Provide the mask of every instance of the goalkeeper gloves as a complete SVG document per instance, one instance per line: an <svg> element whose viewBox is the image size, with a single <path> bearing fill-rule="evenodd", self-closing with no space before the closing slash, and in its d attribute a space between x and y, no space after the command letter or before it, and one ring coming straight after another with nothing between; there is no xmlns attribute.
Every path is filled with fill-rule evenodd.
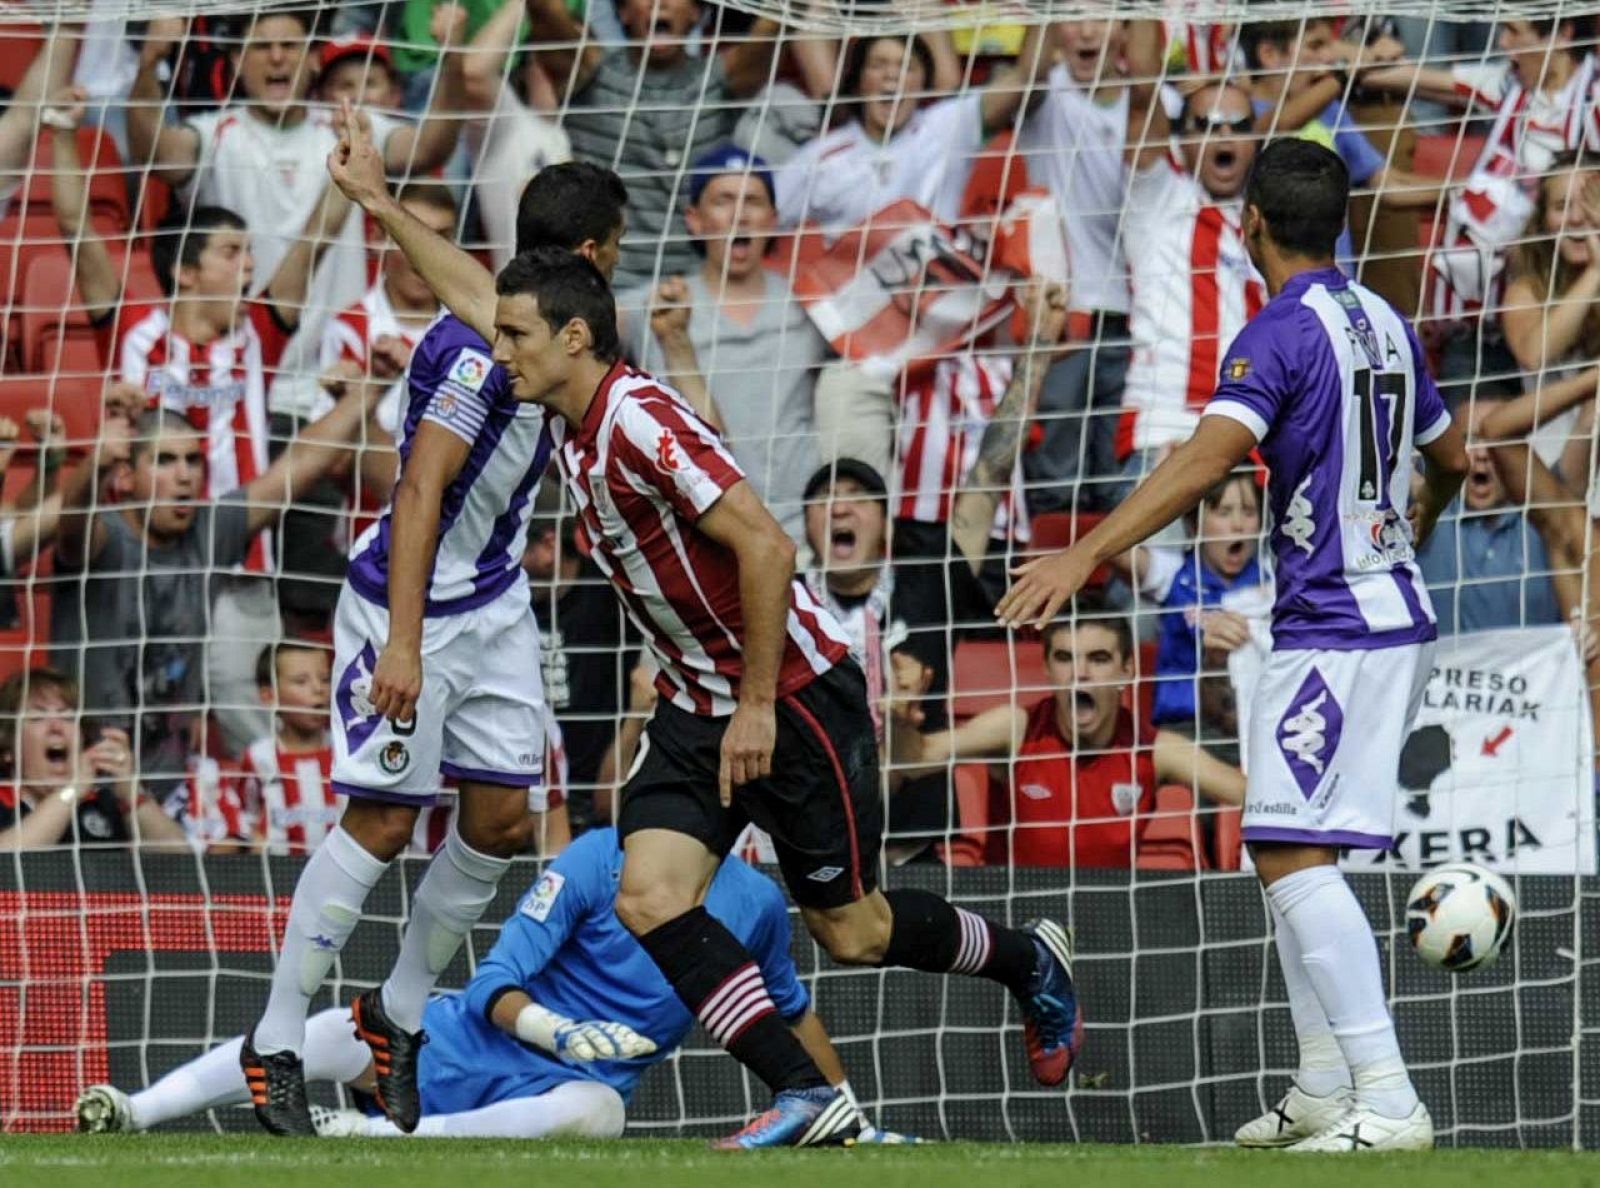
<svg viewBox="0 0 1600 1188"><path fill-rule="evenodd" d="M609 1021L574 1021L531 1002L519 1012L515 1021L515 1033L518 1038L558 1057L576 1062L632 1059L655 1053L656 1043L623 1024Z"/></svg>

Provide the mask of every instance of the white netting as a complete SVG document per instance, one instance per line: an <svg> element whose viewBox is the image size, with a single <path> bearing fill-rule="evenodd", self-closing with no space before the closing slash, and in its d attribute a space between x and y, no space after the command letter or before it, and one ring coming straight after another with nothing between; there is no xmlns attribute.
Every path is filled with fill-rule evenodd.
<svg viewBox="0 0 1600 1188"><path fill-rule="evenodd" d="M1417 322L1449 403L1481 434L1513 443L1468 481L1470 512L1443 522L1423 570L1449 637L1399 774L1397 854L1351 864L1385 949L1402 1040L1446 1139L1499 1144L1598 1143L1592 1079L1593 747L1584 667L1562 634L1589 609L1600 250L1600 138L1590 4L1004 4L797 2L532 4L475 6L461 28L431 5L127 4L0 5L0 82L16 95L0 119L0 284L6 315L0 365L0 679L48 664L84 675L78 688L20 675L0 713L0 1115L7 1126L59 1128L80 1085L106 1076L133 1089L254 1021L297 861L337 814L319 728L270 716L327 707L321 653L293 649L257 681L260 649L280 638L326 643L346 548L392 487L399 390L339 430L339 456L315 450L334 374L387 391L436 307L431 293L359 213L308 233L324 184L332 100L363 102L408 208L491 266L511 257L523 181L568 156L614 167L631 192L616 285L627 353L711 411L863 649L872 680L929 686L921 730L983 722L935 751L932 776L901 780L918 755L886 754L887 883L933 887L998 918L1073 917L1090 1015L1088 1052L1069 1094L1034 1086L997 989L834 966L802 941L803 966L861 1097L893 1127L964 1137L1219 1141L1275 1097L1293 1053L1261 896L1239 867L1237 737L1265 605L1253 569L1262 531L1254 485L1235 483L1100 586L1134 621L1128 668L1077 679L1121 693L1142 759L1105 727L1119 703L1081 705L1037 638L996 634L984 604L1019 553L1074 540L1186 433L1260 294L1238 231L1237 195L1253 144L1292 130L1339 148L1357 194L1339 261ZM579 827L606 820L618 770L612 735L649 695L612 594L571 548L559 498L545 498L526 563L543 619L545 683L565 736L569 815ZM1454 982L1420 968L1403 940L1409 870L1457 856L1521 875L1519 939L1493 972ZM36 723L54 713L87 732L126 730L140 780L163 806L134 805L108 756L82 779L103 789L75 840L7 828L16 807L78 779ZM758 1100L734 1065L702 1044L649 1079L633 1121L653 1131L725 1127ZM839 454L870 461L887 481L896 590L878 579L873 508L806 510L806 479ZM96 440L147 398L181 411L202 433L204 460L127 458ZM381 977L396 948L406 895L391 878L329 989L338 998ZM287 452L292 486L256 486L248 501L292 514L249 522L223 508L205 545L160 507L248 485ZM1014 300L1027 275L1070 285L1072 354L1030 351ZM235 320L226 295L248 236L259 307ZM1076 716L1098 737L1069 768L1061 739ZM768 158L770 173L742 157L696 166L728 140ZM508 911L535 868L519 863L495 910ZM704 183L711 172L736 178L746 207ZM1021 755L1005 740L1042 701ZM443 836L438 814L418 825L418 851ZM182 264L176 308L156 272ZM30 22L89 16L49 38ZM1134 20L1114 33L1056 21ZM58 502L101 517L88 533Z"/></svg>

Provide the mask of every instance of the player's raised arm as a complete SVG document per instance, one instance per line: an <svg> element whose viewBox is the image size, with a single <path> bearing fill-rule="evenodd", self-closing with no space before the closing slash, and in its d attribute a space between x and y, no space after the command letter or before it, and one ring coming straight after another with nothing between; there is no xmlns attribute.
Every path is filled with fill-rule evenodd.
<svg viewBox="0 0 1600 1188"><path fill-rule="evenodd" d="M1204 416L1192 437L1174 450L1126 500L1069 549L1029 562L1015 570L1017 579L996 607L997 619L1013 627L1047 624L1100 566L1144 540L1196 506L1206 491L1222 480L1247 457L1258 442L1254 431L1228 416Z"/></svg>
<svg viewBox="0 0 1600 1188"><path fill-rule="evenodd" d="M736 710L723 737L719 788L724 805L731 803L733 788L769 774L776 737L775 699L777 679L785 646L797 547L742 478L724 493L696 524L704 534L733 552L737 561L744 633L741 642L743 669Z"/></svg>
<svg viewBox="0 0 1600 1188"><path fill-rule="evenodd" d="M335 119L341 138L328 159L328 172L340 190L378 222L445 306L487 341L493 339L496 296L493 274L469 254L412 216L390 193L385 177L383 154L373 140L369 129L347 102Z"/></svg>

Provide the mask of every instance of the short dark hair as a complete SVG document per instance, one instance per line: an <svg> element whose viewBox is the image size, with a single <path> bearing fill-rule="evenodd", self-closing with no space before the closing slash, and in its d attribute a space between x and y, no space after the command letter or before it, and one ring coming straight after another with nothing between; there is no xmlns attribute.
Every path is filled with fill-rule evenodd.
<svg viewBox="0 0 1600 1188"><path fill-rule="evenodd" d="M1242 27L1239 34L1239 42L1249 68L1253 70L1263 69L1258 51L1264 45L1271 45L1285 52L1301 37L1304 31L1318 24L1332 25L1336 17L1312 14L1304 18L1250 22Z"/></svg>
<svg viewBox="0 0 1600 1188"><path fill-rule="evenodd" d="M201 205L188 212L176 210L163 221L156 230L151 248L153 268L164 293L170 297L177 293L177 269L181 266L197 266L212 233L223 230L249 231L243 218L228 208L214 205Z"/></svg>
<svg viewBox="0 0 1600 1188"><path fill-rule="evenodd" d="M272 688L275 683L278 660L284 655L295 652L306 652L325 654L329 651L323 644L305 640L287 639L266 645L259 654L255 666L255 680L258 688Z"/></svg>
<svg viewBox="0 0 1600 1188"><path fill-rule="evenodd" d="M159 436L191 435L200 437L201 431L182 415L167 408L158 407L142 412L135 422L130 447L130 463L137 463L143 455L150 452Z"/></svg>
<svg viewBox="0 0 1600 1188"><path fill-rule="evenodd" d="M501 296L526 295L536 299L541 316L554 334L574 318L584 321L589 327L593 341L592 353L603 362L615 362L621 355L614 297L603 276L591 261L567 249L554 246L544 246L517 255L500 272L496 281L496 293Z"/></svg>
<svg viewBox="0 0 1600 1188"><path fill-rule="evenodd" d="M621 226L628 197L625 185L614 171L585 161L569 161L546 166L529 180L520 196L516 224L516 249L519 254L548 246L574 252L586 241L602 242Z"/></svg>
<svg viewBox="0 0 1600 1188"><path fill-rule="evenodd" d="M1255 159L1245 189L1245 204L1259 209L1273 241L1288 252L1317 258L1332 257L1346 220L1350 186L1349 170L1337 154L1318 143L1294 137L1285 137L1268 142Z"/></svg>
<svg viewBox="0 0 1600 1188"><path fill-rule="evenodd" d="M429 179L407 181L396 192L396 202L401 203L413 202L448 213L454 216L458 214L459 207L453 190L447 184Z"/></svg>
<svg viewBox="0 0 1600 1188"><path fill-rule="evenodd" d="M1126 660L1134 655L1134 635L1128 616L1112 607L1103 594L1096 590L1084 590L1075 596L1070 607L1070 613L1049 622L1040 635L1044 651L1048 655L1055 637L1060 631L1083 626L1097 626L1112 632L1116 639L1120 656Z"/></svg>
<svg viewBox="0 0 1600 1188"><path fill-rule="evenodd" d="M261 7L237 18L231 33L236 42L231 48L240 49L253 33L256 24L261 20L271 17L289 17L299 22L304 30L307 41L315 41L319 36L322 20L322 9L318 7L293 7L285 8Z"/></svg>

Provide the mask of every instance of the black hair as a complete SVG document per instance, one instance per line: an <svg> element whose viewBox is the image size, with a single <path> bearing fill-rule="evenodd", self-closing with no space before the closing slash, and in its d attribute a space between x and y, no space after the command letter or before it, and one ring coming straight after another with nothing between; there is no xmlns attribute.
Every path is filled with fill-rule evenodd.
<svg viewBox="0 0 1600 1188"><path fill-rule="evenodd" d="M255 667L255 680L258 688L272 688L275 683L278 660L283 655L296 652L306 652L327 654L328 650L324 645L308 640L287 639L266 645L258 655Z"/></svg>
<svg viewBox="0 0 1600 1188"><path fill-rule="evenodd" d="M569 250L554 246L543 246L517 255L501 271L496 280L496 291L499 296L526 295L535 298L542 317L554 334L575 318L588 324L592 338L591 352L603 362L614 363L621 355L614 297L603 276L591 261Z"/></svg>
<svg viewBox="0 0 1600 1188"><path fill-rule="evenodd" d="M1258 70L1263 69L1259 54L1262 45L1271 45L1287 53L1306 29L1316 24L1333 24L1335 17L1312 14L1303 19L1292 19L1250 22L1241 27L1239 41L1249 69Z"/></svg>
<svg viewBox="0 0 1600 1188"><path fill-rule="evenodd" d="M881 41L892 41L904 48L907 44L907 39L888 34L860 36L851 40L846 48L838 93L846 103L861 100L860 88L867 58L873 46ZM932 86L935 70L932 50L920 34L909 38L910 51L923 68L925 89Z"/></svg>
<svg viewBox="0 0 1600 1188"><path fill-rule="evenodd" d="M315 42L320 36L323 10L317 7L287 8L264 7L256 9L235 19L232 29L228 31L235 40L232 49L242 49L253 33L256 24L270 17L289 17L299 22L304 30L306 42Z"/></svg>
<svg viewBox="0 0 1600 1188"><path fill-rule="evenodd" d="M520 254L544 247L555 247L573 253L586 241L602 242L621 226L628 197L625 185L614 171L585 161L569 161L546 166L529 180L520 196L516 224L516 250Z"/></svg>
<svg viewBox="0 0 1600 1188"><path fill-rule="evenodd" d="M1292 136L1270 141L1255 158L1245 189L1245 207L1256 206L1265 221L1272 241L1289 253L1320 259L1331 257L1346 220L1350 183L1348 168L1336 153L1319 144Z"/></svg>
<svg viewBox="0 0 1600 1188"><path fill-rule="evenodd" d="M1091 625L1109 630L1115 636L1120 656L1125 660L1131 659L1135 651L1133 630L1127 615L1113 608L1103 594L1096 590L1088 589L1079 592L1073 599L1069 613L1048 623L1041 634L1041 642L1048 657L1054 637L1062 630Z"/></svg>
<svg viewBox="0 0 1600 1188"><path fill-rule="evenodd" d="M223 230L248 231L244 218L222 206L202 205L190 212L174 211L156 230L151 248L153 268L164 293L169 297L175 295L177 290L176 271L181 266L196 266L212 232Z"/></svg>
<svg viewBox="0 0 1600 1188"><path fill-rule="evenodd" d="M1566 15L1558 17L1526 18L1528 24L1545 37L1552 37L1561 25L1570 26L1573 45L1566 51L1576 58L1581 58L1586 52L1584 47L1593 35L1594 16L1589 15Z"/></svg>

